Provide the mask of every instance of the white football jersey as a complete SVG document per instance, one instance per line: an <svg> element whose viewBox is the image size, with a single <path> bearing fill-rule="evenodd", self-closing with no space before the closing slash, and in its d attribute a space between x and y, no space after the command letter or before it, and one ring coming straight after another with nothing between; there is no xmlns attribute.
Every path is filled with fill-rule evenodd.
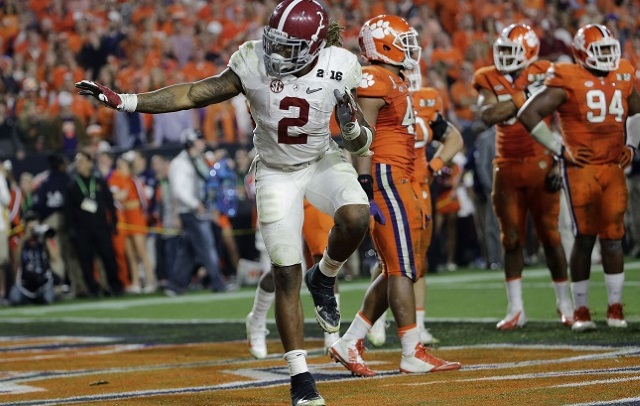
<svg viewBox="0 0 640 406"><path fill-rule="evenodd" d="M261 41L247 41L231 56L228 66L240 77L255 123L253 142L261 161L275 167L301 164L315 160L331 147L331 138L329 130L330 120L337 101L333 93L336 88L342 93L347 89L357 88L362 76L362 71L356 56L348 50L338 47L326 47L320 51L317 62L311 71L302 77L288 75L278 79L266 74Z"/></svg>

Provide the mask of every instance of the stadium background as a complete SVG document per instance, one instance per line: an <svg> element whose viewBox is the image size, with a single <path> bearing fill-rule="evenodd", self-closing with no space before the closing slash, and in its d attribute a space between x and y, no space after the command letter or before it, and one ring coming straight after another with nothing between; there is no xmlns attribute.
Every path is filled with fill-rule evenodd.
<svg viewBox="0 0 640 406"><path fill-rule="evenodd" d="M78 148L92 151L107 144L117 154L134 147L150 157L156 153L171 157L181 148L175 140L154 141L155 119L145 115L128 119L125 127L116 127L116 113L74 93L73 83L84 78L96 79L122 92L139 92L220 72L239 43L260 37L264 21L277 2L272 1L54 0L0 0L0 92L8 120L0 131L0 159L8 162L16 180L25 172L37 174L47 169L47 156L54 151L71 157ZM265 370L283 366L277 355L281 350L270 313L270 364L251 361L244 347L244 317L250 309L251 287L229 294L192 293L176 300L159 294L121 298L69 299L48 307L0 308L0 371L0 404L47 404L96 402L127 404L280 404L287 399L286 384L266 383L268 390L233 389L225 395L201 382L185 382L184 377L201 373L210 378L212 363ZM638 262L628 262L624 304L630 328L624 331L608 331L602 322L606 302L600 268L595 268L591 291L599 332L579 337L558 325L552 305L552 294L546 270L531 267L539 263L534 235L527 250L529 266L525 272L524 297L532 321L526 329L512 334L496 334L493 326L506 307L500 265L487 257L475 217L479 210L476 206L469 215L459 217L459 247L456 260L460 272L433 275L427 301L428 325L442 341L446 357L459 359L467 369L432 383L431 399L419 384L393 375L394 360L383 351L368 356L388 372L384 389L373 391L371 386L358 381L320 381L329 402L340 404L386 404L403 398L402 404L446 403L475 404L484 401L496 404L572 403L629 398L638 402L638 325L640 312ZM476 96L470 82L473 70L492 63L491 45L502 27L514 22L529 22L542 40L540 57L552 60L570 60L570 41L578 26L590 23L605 23L621 42L623 53L637 68L640 49L640 1L511 1L491 0L486 2L433 0L397 1L326 1L330 16L344 25L344 46L358 53L357 34L363 20L383 12L402 15L418 30L422 43L424 84L440 90L449 118L462 130L466 143L463 188L468 189L473 206L484 191L474 177L474 149L477 136L483 129L474 112ZM230 156L251 148L251 124L241 99L193 112L193 127L201 129L212 150L225 149ZM365 247L353 282L344 282L343 311L348 321L363 297L370 256ZM631 258L640 252L636 245L640 224L633 217L640 203L631 201L625 250ZM64 386L54 379L44 392L15 393L11 385L41 381L45 375L70 380ZM329 361L320 355L321 332L311 321L306 327L315 364ZM524 380L526 389L491 381L484 370L496 374L496 380L546 378L545 385ZM150 371L163 368L169 369L171 376L150 384L144 378ZM442 247L435 257L433 271L448 269L446 255ZM96 379L94 374L114 374L134 385L114 388L114 378ZM640 163L636 160L628 177L630 183L639 181ZM149 356L149 351L164 351L164 346L176 345L166 358ZM351 400L336 403L347 385L353 389ZM83 352L106 355L74 364ZM252 234L250 228L236 227L236 238ZM385 350L396 349L397 341L391 333ZM390 388L402 382L407 398ZM548 370L535 363L542 359L555 366ZM167 387L180 387L173 393L157 394ZM305 297L305 314L311 315L310 301ZM480 352L493 347L497 351L480 356ZM192 355L194 364L183 361Z"/></svg>

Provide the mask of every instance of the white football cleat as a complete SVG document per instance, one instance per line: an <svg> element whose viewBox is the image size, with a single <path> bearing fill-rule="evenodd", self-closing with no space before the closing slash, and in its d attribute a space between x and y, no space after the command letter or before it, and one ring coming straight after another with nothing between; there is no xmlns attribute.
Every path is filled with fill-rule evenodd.
<svg viewBox="0 0 640 406"><path fill-rule="evenodd" d="M461 364L458 362L449 362L436 357L428 353L423 345L419 343L416 347L416 349L413 355L407 357L403 355L400 365L400 373L422 373L446 371L457 370L461 368Z"/></svg>
<svg viewBox="0 0 640 406"><path fill-rule="evenodd" d="M346 341L342 338L330 345L329 352L331 358L340 363L355 376L360 376L365 377L370 376L374 376L375 372L369 369L364 363L362 356L364 349L363 339L355 341Z"/></svg>
<svg viewBox="0 0 640 406"><path fill-rule="evenodd" d="M524 310L521 310L517 312L509 312L505 318L498 323L497 322L496 328L501 331L508 330L512 330L523 327L527 323L527 319Z"/></svg>
<svg viewBox="0 0 640 406"><path fill-rule="evenodd" d="M330 333L324 332L324 350L323 348L324 353L328 353L329 349L333 343L340 339L340 334L338 333Z"/></svg>
<svg viewBox="0 0 640 406"><path fill-rule="evenodd" d="M609 327L622 328L626 328L628 325L624 319L622 306L619 302L614 304L608 305L607 312L607 323Z"/></svg>
<svg viewBox="0 0 640 406"><path fill-rule="evenodd" d="M429 329L425 328L423 324L422 326L418 325L419 330L419 334L420 342L425 345L434 345L439 344L440 340L436 338L430 333Z"/></svg>
<svg viewBox="0 0 640 406"><path fill-rule="evenodd" d="M582 332L587 331L596 330L596 324L592 321L591 321L589 309L585 306L582 306L574 310L574 322L571 327L572 331Z"/></svg>
<svg viewBox="0 0 640 406"><path fill-rule="evenodd" d="M574 311L572 303L569 301L557 304L557 312L559 317L562 324L566 326L572 326L574 319Z"/></svg>
<svg viewBox="0 0 640 406"><path fill-rule="evenodd" d="M256 326L252 323L252 319L253 313L249 313L249 314L246 318L246 324L247 342L249 351L254 358L259 359L264 359L267 355L266 341L266 337L269 333L269 332L264 325L260 326Z"/></svg>
<svg viewBox="0 0 640 406"><path fill-rule="evenodd" d="M373 324L366 336L369 341L373 346L378 347L383 346L386 341L386 319L383 315Z"/></svg>

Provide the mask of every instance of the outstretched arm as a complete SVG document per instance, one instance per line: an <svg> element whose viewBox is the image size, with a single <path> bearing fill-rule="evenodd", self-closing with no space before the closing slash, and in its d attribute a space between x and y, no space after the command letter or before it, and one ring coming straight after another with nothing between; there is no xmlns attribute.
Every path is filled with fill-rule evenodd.
<svg viewBox="0 0 640 406"><path fill-rule="evenodd" d="M150 113L163 113L202 107L229 99L243 91L240 79L231 69L227 68L220 74L199 81L168 86L151 92L136 94L119 94L104 86L94 82L85 80L76 83L76 87L80 89L79 94L86 95L91 95L108 107L124 111Z"/></svg>

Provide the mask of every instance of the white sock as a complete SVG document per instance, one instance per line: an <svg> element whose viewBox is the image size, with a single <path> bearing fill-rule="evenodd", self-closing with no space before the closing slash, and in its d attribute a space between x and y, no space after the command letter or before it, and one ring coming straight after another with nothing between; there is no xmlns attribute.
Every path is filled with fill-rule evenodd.
<svg viewBox="0 0 640 406"><path fill-rule="evenodd" d="M283 358L284 358L287 363L289 370L290 376L294 376L308 371L306 360L307 351L303 350L293 350L284 354Z"/></svg>
<svg viewBox="0 0 640 406"><path fill-rule="evenodd" d="M588 301L589 279L577 282L571 282L571 288L573 293L575 310L581 307L588 307Z"/></svg>
<svg viewBox="0 0 640 406"><path fill-rule="evenodd" d="M510 280L506 280L505 283L507 293L507 297L509 306L508 308L510 313L515 313L519 312L523 310L522 289L522 278L520 277Z"/></svg>
<svg viewBox="0 0 640 406"><path fill-rule="evenodd" d="M624 282L624 272L616 274L604 274L605 283L607 294L608 306L616 303L622 303L622 294Z"/></svg>
<svg viewBox="0 0 640 406"><path fill-rule="evenodd" d="M358 311L353 321L344 335L342 340L349 341L356 341L364 338L368 332L372 325L372 323L368 320Z"/></svg>
<svg viewBox="0 0 640 406"><path fill-rule="evenodd" d="M406 357L412 356L416 352L416 347L419 343L419 328L415 325L398 329L398 335L399 335L402 347L402 355Z"/></svg>
<svg viewBox="0 0 640 406"><path fill-rule="evenodd" d="M556 296L556 304L559 305L562 303L570 302L569 289L568 291L569 284L567 280L553 280L553 284Z"/></svg>
<svg viewBox="0 0 640 406"><path fill-rule="evenodd" d="M424 328L424 319L425 313L424 308L417 308L416 311L416 323L419 329Z"/></svg>
<svg viewBox="0 0 640 406"><path fill-rule="evenodd" d="M252 324L255 326L261 326L266 324L266 317L267 313L271 306L275 298L275 292L267 292L259 286L257 287L256 292L252 309Z"/></svg>
<svg viewBox="0 0 640 406"><path fill-rule="evenodd" d="M319 263L319 268L322 273L326 276L331 277L336 277L341 268L346 261L342 261L342 262L334 260L329 257L326 248Z"/></svg>

